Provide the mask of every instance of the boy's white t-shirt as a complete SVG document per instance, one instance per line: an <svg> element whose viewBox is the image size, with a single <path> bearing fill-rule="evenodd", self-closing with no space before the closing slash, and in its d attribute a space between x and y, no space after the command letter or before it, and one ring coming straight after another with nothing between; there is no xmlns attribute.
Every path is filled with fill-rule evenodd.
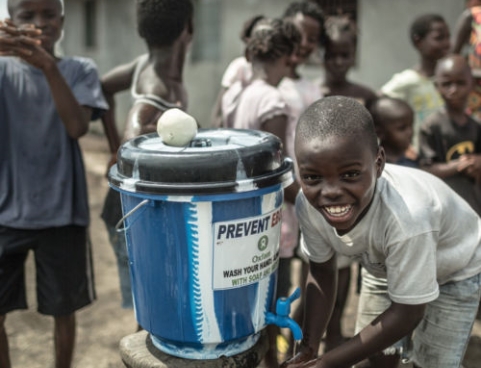
<svg viewBox="0 0 481 368"><path fill-rule="evenodd" d="M336 252L347 255L361 262L363 267L375 276L387 278L389 297L395 302L405 304L422 304L436 299L439 293L439 285L468 278L481 272L481 219L463 199L438 178L422 170L387 164L383 173L378 180L373 200L367 213L349 233L339 237L336 231L315 208L310 205L301 191L296 202L296 210L302 233L301 247L310 260L319 263L329 260Z"/></svg>

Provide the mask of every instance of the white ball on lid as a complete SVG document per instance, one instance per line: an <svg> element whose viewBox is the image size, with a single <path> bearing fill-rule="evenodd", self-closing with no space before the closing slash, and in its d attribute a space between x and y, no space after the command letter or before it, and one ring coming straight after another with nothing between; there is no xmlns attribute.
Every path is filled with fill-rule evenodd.
<svg viewBox="0 0 481 368"><path fill-rule="evenodd" d="M197 124L194 118L188 114L177 108L173 108L165 111L157 121L157 131L162 140L166 145L177 146L185 146L197 135Z"/></svg>

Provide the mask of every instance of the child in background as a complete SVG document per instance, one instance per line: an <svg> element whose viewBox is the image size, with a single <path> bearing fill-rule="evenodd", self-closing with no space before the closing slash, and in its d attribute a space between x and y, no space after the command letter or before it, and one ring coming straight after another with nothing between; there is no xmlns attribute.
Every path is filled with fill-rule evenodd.
<svg viewBox="0 0 481 368"><path fill-rule="evenodd" d="M340 95L350 97L355 99L364 105L369 106L376 100L377 96L373 90L363 85L351 82L348 78L349 71L354 65L355 61L357 37L357 31L355 25L348 17L342 16L331 16L326 21L326 42L324 58L325 79L320 83L322 92L326 96ZM347 257L338 254L337 260L338 264L338 284L337 297L333 313L326 330L325 345L325 351L329 351L346 340L342 333L342 318L348 298L351 278L351 269L352 261Z"/></svg>
<svg viewBox="0 0 481 368"><path fill-rule="evenodd" d="M289 157L294 158L294 139L297 122L300 116L308 106L322 97L320 89L317 84L301 75L300 68L309 58L313 52L323 45L324 39L324 16L321 9L316 3L309 1L297 1L289 4L283 15L283 19L290 21L297 26L301 34L301 41L295 58L292 62L289 74L283 78L279 85L279 89L289 108L289 118L286 136L286 153Z"/></svg>
<svg viewBox="0 0 481 368"><path fill-rule="evenodd" d="M296 209L303 237L302 248L309 258L310 268L307 288L305 320L303 328L304 336L297 355L282 366L287 367L347 367L383 350L414 330L412 361L415 367L430 368L447 368L460 367L469 339L481 295L481 219L465 201L440 179L424 171L385 163L385 152L379 145L371 115L361 104L350 98L336 96L325 98L311 105L301 117L296 133L295 147L302 190L296 201ZM344 254L361 261L364 269L375 276L387 279L388 290L372 294L369 305L374 309L382 304L386 310L370 316L372 320L353 338L316 359L318 346L332 312L336 291L335 285L337 277L336 253ZM367 289L363 279L361 296Z"/></svg>
<svg viewBox="0 0 481 368"><path fill-rule="evenodd" d="M288 117L288 108L277 87L283 78L289 74L296 51L301 39L300 33L294 24L280 19L271 19L258 22L257 28L247 43L246 52L252 65L253 76L250 84L244 88L241 81L235 82L225 93L222 100L223 121L237 129L252 129L263 130L276 135L285 143L286 130Z"/></svg>
<svg viewBox="0 0 481 368"><path fill-rule="evenodd" d="M311 1L297 1L289 4L283 15L283 19L290 21L297 26L301 33L301 40L296 57L291 64L289 75L283 78L279 85L279 90L289 110L286 134L286 144L285 149L286 155L294 160L294 139L296 126L300 116L308 106L322 97L318 84L302 76L300 66L305 63L316 49L321 46L324 38L324 16L319 6ZM284 272L279 272L278 292L280 296L287 296L292 285L291 280L291 263L295 250L298 246L299 230L298 224L293 203L285 202L283 210L280 243L281 241L281 261L287 265L281 268ZM302 291L300 302L296 308L293 317L298 323L302 323L303 299ZM305 283L306 268L301 266L300 285L302 290ZM292 335L289 335L287 353L293 349L293 342Z"/></svg>
<svg viewBox="0 0 481 368"><path fill-rule="evenodd" d="M412 159L416 158L419 148L419 136L420 126L427 116L443 106L443 102L432 81L437 61L443 57L449 52L450 46L450 38L449 29L447 24L442 16L435 14L426 14L416 18L410 28L410 37L413 44L419 54L419 64L394 75L381 89L381 93L390 97L397 98L404 100L412 107L415 113L414 132L412 146L406 154Z"/></svg>
<svg viewBox="0 0 481 368"><path fill-rule="evenodd" d="M90 248L88 239L89 211L85 171L78 139L88 131L89 120L97 119L107 106L102 94L96 67L90 59L75 57L59 57L54 53L55 44L60 38L64 21L63 8L61 0L9 0L7 4L11 19L0 23L0 186L0 318L0 367L10 368L8 341L5 326L6 314L14 310L26 309L24 264L30 249L35 254L38 312L54 317L55 367L66 368L71 366L74 352L77 310L90 304L95 298ZM46 338L39 337L39 343Z"/></svg>
<svg viewBox="0 0 481 368"><path fill-rule="evenodd" d="M212 111L211 124L212 127L223 127L221 105L222 107L222 98L227 89L233 85L237 81L241 81L243 87L246 87L250 82L252 78L252 68L251 63L247 60L245 55L243 55L234 59L227 67L223 75L221 83L221 89L218 95L216 102ZM263 15L255 15L244 23L243 27L240 34L240 38L246 45L256 25L259 21L266 19Z"/></svg>
<svg viewBox="0 0 481 368"><path fill-rule="evenodd" d="M383 96L378 99L371 105L370 110L379 140L379 144L383 147L386 155L386 162L410 167L419 167L417 162L406 157L405 153L411 144L413 133L414 112L406 101L394 98Z"/></svg>
<svg viewBox="0 0 481 368"><path fill-rule="evenodd" d="M246 129L263 130L278 136L286 147L286 134L289 112L288 107L277 87L283 78L289 75L296 52L301 40L301 35L297 27L291 22L277 19L259 21L255 31L247 43L246 52L252 65L253 77L251 82L245 89L239 80L227 90L223 97L222 104L223 121L234 128L239 129ZM279 330L276 326L268 326L268 332L270 343L270 348L265 358L266 365L270 368L278 367L276 340ZM285 200L293 204L299 188L298 184L294 183L285 189ZM283 256L283 250L280 249L279 275L285 275L289 276L290 266ZM286 296L279 294L288 292L283 286L282 276L278 283L280 287L277 296Z"/></svg>
<svg viewBox="0 0 481 368"><path fill-rule="evenodd" d="M461 54L465 45L469 45L468 59L474 79L474 85L472 90L468 99L467 107L470 115L479 122L481 122L481 0L471 0L467 2L467 8L460 16L457 22L453 40L452 51L457 54Z"/></svg>
<svg viewBox="0 0 481 368"><path fill-rule="evenodd" d="M357 37L357 32L355 24L347 17L343 16L332 16L326 19L326 41L324 59L325 77L321 83L321 90L324 96L331 96L338 95L350 97L357 100L367 107L377 98L375 91L366 86L351 82L348 78L348 74L350 70L355 64Z"/></svg>
<svg viewBox="0 0 481 368"><path fill-rule="evenodd" d="M428 117L421 127L420 148L422 168L444 180L448 185L468 202L477 213L481 216L481 125L466 113L466 106L473 84L473 80L469 66L463 57L456 55L451 55L439 61L435 72L435 83L445 103L445 108Z"/></svg>
<svg viewBox="0 0 481 368"><path fill-rule="evenodd" d="M148 52L129 63L117 67L102 76L102 88L111 107L102 119L109 142L112 154L115 155L120 144L115 121L115 94L130 88L133 101L133 105L128 114L125 132L122 139L127 140L141 134L155 132L158 118L168 109L175 107L187 109L187 94L182 80L185 56L192 37L192 19L193 9L190 0L136 0L137 26L139 34L147 44ZM101 215L106 225L110 241L117 259L123 308L133 308L132 294L126 245L124 234L116 232L115 227L122 217L120 194L109 188Z"/></svg>

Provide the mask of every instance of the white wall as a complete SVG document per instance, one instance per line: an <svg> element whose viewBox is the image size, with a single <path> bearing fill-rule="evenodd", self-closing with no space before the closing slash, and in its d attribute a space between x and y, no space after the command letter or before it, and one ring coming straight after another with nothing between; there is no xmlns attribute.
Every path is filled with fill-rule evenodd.
<svg viewBox="0 0 481 368"><path fill-rule="evenodd" d="M7 6L7 0L0 0L0 20L3 20L8 17Z"/></svg>
<svg viewBox="0 0 481 368"><path fill-rule="evenodd" d="M464 1L444 0L359 0L359 16L360 38L358 64L351 72L352 79L377 89L394 73L414 65L417 60L417 55L410 42L408 34L409 26L416 16L429 12L435 12L443 15L452 29L464 5ZM202 126L208 126L212 107L220 87L221 76L228 63L243 52L243 46L239 38L239 33L244 21L255 14L263 14L269 16L280 16L291 0L220 0L220 27L222 34L220 41L220 57L218 61L202 62L192 62L189 56L185 69L185 81L189 94L189 111L199 122ZM66 55L74 54L87 56L95 59L101 75L115 66L129 61L145 51L144 42L138 37L135 26L134 0L97 0L98 8L98 47L88 49L83 46L83 15L82 0L66 0L66 10L65 36L62 45ZM130 106L129 92L122 94L117 107L119 124L121 127ZM321 78L323 73L320 66L303 68L308 77Z"/></svg>
<svg viewBox="0 0 481 368"><path fill-rule="evenodd" d="M457 18L464 8L464 1L442 0L359 0L359 25L360 29L359 66L352 73L353 78L376 89L382 86L394 73L415 65L418 59L418 55L413 47L409 38L409 27L413 20L420 15L428 13L436 13L444 16L453 33Z"/></svg>

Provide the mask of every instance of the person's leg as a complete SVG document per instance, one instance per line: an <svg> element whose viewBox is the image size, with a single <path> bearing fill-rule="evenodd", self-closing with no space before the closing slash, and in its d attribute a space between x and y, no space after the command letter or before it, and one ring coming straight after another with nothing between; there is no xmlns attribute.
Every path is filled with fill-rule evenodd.
<svg viewBox="0 0 481 368"><path fill-rule="evenodd" d="M63 316L54 316L54 335L55 357L55 368L70 368L72 363L75 343L76 321L74 313Z"/></svg>
<svg viewBox="0 0 481 368"><path fill-rule="evenodd" d="M8 341L6 333L5 326L6 315L0 315L0 368L9 368L11 367L9 355L9 348Z"/></svg>
<svg viewBox="0 0 481 368"><path fill-rule="evenodd" d="M106 225L110 243L114 251L115 256L116 256L122 302L121 304L122 308L129 309L133 309L133 301L131 285L128 256L125 235L126 234L117 232L114 226Z"/></svg>
<svg viewBox="0 0 481 368"><path fill-rule="evenodd" d="M372 322L375 318L386 310L390 306L391 302L388 296L387 289L387 280L374 277L363 269L362 272L362 285L359 300L358 310L356 322L355 333L359 333L363 328ZM369 358L370 367L375 368L397 368L400 361L400 356L397 351L401 344L401 341L388 348L374 355Z"/></svg>
<svg viewBox="0 0 481 368"><path fill-rule="evenodd" d="M75 340L75 311L91 303L95 298L90 248L87 231L84 227L72 226L54 228L45 230L39 245L35 250L35 257L37 277L37 289L38 311L43 314L53 316L55 321L54 330L54 339L56 363L56 367L70 367L73 356Z"/></svg>
<svg viewBox="0 0 481 368"><path fill-rule="evenodd" d="M28 254L28 249L35 245L35 231L19 230L0 226L0 368L10 368L9 347L5 326L6 316L8 312L15 310L27 308L25 285L24 263Z"/></svg>
<svg viewBox="0 0 481 368"><path fill-rule="evenodd" d="M478 309L481 292L481 273L468 279L455 282L450 282L440 286L440 293L437 299L428 304L423 319L414 331L412 361L417 366L425 368L452 368L461 367Z"/></svg>
<svg viewBox="0 0 481 368"><path fill-rule="evenodd" d="M348 297L351 278L351 266L338 269L338 276L337 295L332 315L330 320L326 329L325 346L324 352L329 351L343 343L346 339L342 334L342 327L341 323L344 310Z"/></svg>

